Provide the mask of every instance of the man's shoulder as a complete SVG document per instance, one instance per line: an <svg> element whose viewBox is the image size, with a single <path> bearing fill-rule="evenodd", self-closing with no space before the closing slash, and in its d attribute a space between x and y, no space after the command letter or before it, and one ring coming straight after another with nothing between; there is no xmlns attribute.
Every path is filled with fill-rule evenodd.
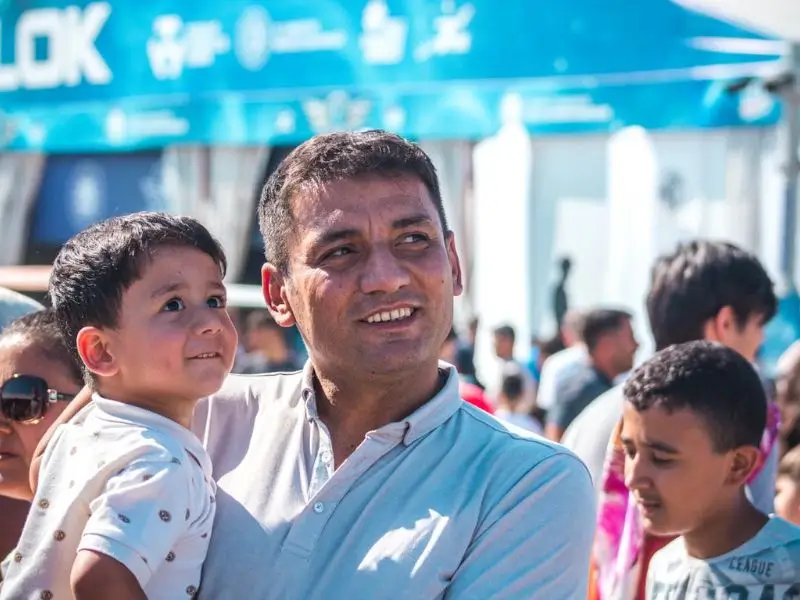
<svg viewBox="0 0 800 600"><path fill-rule="evenodd" d="M459 417L462 421L461 443L474 446L492 457L493 462L497 467L521 474L535 469L570 474L578 478L585 478L591 488L591 480L586 466L572 451L535 433L499 419L470 405L464 405L460 410Z"/></svg>
<svg viewBox="0 0 800 600"><path fill-rule="evenodd" d="M201 399L196 406L192 430L203 440L211 418L216 427L242 425L253 420L259 412L277 407L275 405L290 406L300 401L303 381L303 371L287 373L273 373L253 375L232 374L227 377L220 390L208 397Z"/></svg>
<svg viewBox="0 0 800 600"><path fill-rule="evenodd" d="M204 399L200 402L215 404L247 404L273 401L288 394L300 394L302 385L302 370L291 372L281 372L257 374L232 374L227 377L219 391Z"/></svg>

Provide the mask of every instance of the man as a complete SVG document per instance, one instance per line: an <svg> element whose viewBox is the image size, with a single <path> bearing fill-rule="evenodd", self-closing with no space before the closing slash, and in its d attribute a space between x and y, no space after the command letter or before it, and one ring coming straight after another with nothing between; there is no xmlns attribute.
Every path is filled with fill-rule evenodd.
<svg viewBox="0 0 800 600"><path fill-rule="evenodd" d="M596 398L613 387L613 382L618 376L632 369L634 356L638 347L631 325L632 315L625 311L609 309L596 309L587 314L583 323L582 335L588 355L588 361L584 364L578 364L567 380L563 382L557 396L557 401L548 414L546 436L553 441L560 441L565 430L576 417Z"/></svg>
<svg viewBox="0 0 800 600"><path fill-rule="evenodd" d="M453 297L461 292L461 273L453 234L448 230L435 169L420 147L383 131L326 134L304 143L289 155L266 183L258 210L267 261L262 270L265 301L276 323L285 327L296 325L308 349L309 361L301 373L230 377L223 389L197 408L196 429L211 455L218 487L216 519L200 591L201 600L276 599L468 598L568 600L585 596L595 514L590 480L584 466L566 450L506 426L458 397L458 374L437 359L452 323Z"/></svg>
<svg viewBox="0 0 800 600"><path fill-rule="evenodd" d="M557 402L557 391L565 381L569 381L576 372L580 372L589 362L588 352L581 336L582 326L582 313L573 309L567 312L560 329L561 338L564 344L565 348L549 357L542 363L541 373L537 395L537 406L544 411L550 411Z"/></svg>

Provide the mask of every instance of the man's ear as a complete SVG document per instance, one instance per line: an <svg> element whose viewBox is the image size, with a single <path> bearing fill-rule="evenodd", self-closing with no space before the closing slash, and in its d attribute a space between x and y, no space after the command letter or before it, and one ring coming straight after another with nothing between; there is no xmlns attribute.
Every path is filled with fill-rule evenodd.
<svg viewBox="0 0 800 600"><path fill-rule="evenodd" d="M269 263L265 263L262 267L261 273L262 277L262 292L268 309L276 323L283 327L290 327L295 324L295 320L293 312L286 293L286 283L285 276L273 265Z"/></svg>
<svg viewBox="0 0 800 600"><path fill-rule="evenodd" d="M81 359L88 370L95 375L102 377L108 377L116 375L119 369L115 356L111 350L108 338L105 332L101 329L89 326L81 329L77 335L77 349Z"/></svg>
<svg viewBox="0 0 800 600"><path fill-rule="evenodd" d="M733 450L731 456L729 472L725 483L736 486L741 486L745 485L752 475L761 465L762 460L760 450L752 446L743 446Z"/></svg>

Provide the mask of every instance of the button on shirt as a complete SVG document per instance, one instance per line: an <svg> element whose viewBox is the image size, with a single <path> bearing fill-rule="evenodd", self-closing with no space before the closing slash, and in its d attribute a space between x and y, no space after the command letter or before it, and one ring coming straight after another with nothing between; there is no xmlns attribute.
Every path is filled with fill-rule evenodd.
<svg viewBox="0 0 800 600"><path fill-rule="evenodd" d="M197 591L214 517L215 500L210 461L200 442L189 430L166 418L149 411L95 396L94 402L79 412L73 420L58 429L43 458L37 493L19 543L9 559L0 594L1 599L41 598L55 600L72 598L70 573L77 551L87 549L112 557L129 568L150 600L192 598Z"/></svg>
<svg viewBox="0 0 800 600"><path fill-rule="evenodd" d="M586 467L565 449L496 419L459 399L457 373L442 362L448 380L440 393L404 420L368 433L361 445L334 471L330 433L318 416L310 366L300 373L230 377L220 392L197 406L196 427L211 456L218 485L217 515L200 591L201 600L256 598L260 600L386 599L540 598L544 600L570 600L585 597L589 555L595 524L594 500Z"/></svg>

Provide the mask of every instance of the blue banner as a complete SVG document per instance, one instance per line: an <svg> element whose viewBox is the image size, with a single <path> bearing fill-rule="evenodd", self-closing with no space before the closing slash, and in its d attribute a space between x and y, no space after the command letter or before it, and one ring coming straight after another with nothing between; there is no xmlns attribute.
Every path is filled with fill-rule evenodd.
<svg viewBox="0 0 800 600"><path fill-rule="evenodd" d="M161 192L162 176L160 152L141 152L137 153L64 156L52 156L48 157L33 216L32 237L33 242L60 245L72 236L92 224L109 217L144 210L166 210L166 204Z"/></svg>
<svg viewBox="0 0 800 600"><path fill-rule="evenodd" d="M169 143L276 143L301 140L315 133L335 128L387 127L416 138L481 137L496 132L499 108L510 90L517 90L535 118L525 121L532 131L594 130L634 122L658 127L740 125L740 115L727 122L704 105L710 82L753 71L776 58L781 50L769 40L686 10L667 0L567 0L559 4L540 0L504 0L500 11L495 0L318 0L310 3L297 0L197 0L191 3L175 0L69 2L54 0L6 0L0 35L0 139L9 149L40 148L50 151L115 150L158 146ZM610 106L614 118L589 117L576 104ZM641 104L643 97L660 97L656 103Z"/></svg>

